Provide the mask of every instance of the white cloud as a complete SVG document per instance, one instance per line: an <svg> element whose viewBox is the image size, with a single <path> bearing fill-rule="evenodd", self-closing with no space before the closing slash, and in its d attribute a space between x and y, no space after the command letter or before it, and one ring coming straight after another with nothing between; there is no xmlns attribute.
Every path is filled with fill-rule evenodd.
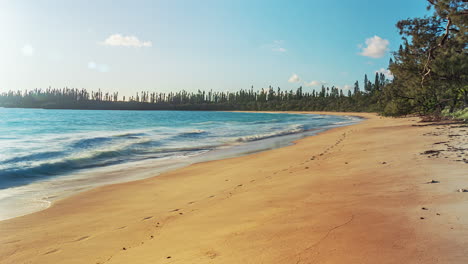
<svg viewBox="0 0 468 264"><path fill-rule="evenodd" d="M388 79L393 79L394 76L393 75L390 70L382 68L374 72L379 73L383 73L386 77Z"/></svg>
<svg viewBox="0 0 468 264"><path fill-rule="evenodd" d="M92 61L88 63L88 68L93 70L97 68L97 64L94 62Z"/></svg>
<svg viewBox="0 0 468 264"><path fill-rule="evenodd" d="M284 48L284 41L282 40L274 40L272 43L263 45L262 44L261 48L271 50L271 51L276 52L283 53L288 51L286 50L288 49Z"/></svg>
<svg viewBox="0 0 468 264"><path fill-rule="evenodd" d="M275 40L273 43L272 47L272 51L279 52L286 52L287 50L283 47L284 41L282 40Z"/></svg>
<svg viewBox="0 0 468 264"><path fill-rule="evenodd" d="M102 43L103 45L112 46L117 46L136 47L151 47L153 42L149 41L141 41L135 36L124 36L120 34L114 34L110 36L103 42Z"/></svg>
<svg viewBox="0 0 468 264"><path fill-rule="evenodd" d="M35 50L34 49L30 44L27 44L23 46L21 50L24 56L33 56Z"/></svg>
<svg viewBox="0 0 468 264"><path fill-rule="evenodd" d="M301 79L300 78L297 74L291 74L293 75L289 78L288 82L291 83L295 83L300 82Z"/></svg>
<svg viewBox="0 0 468 264"><path fill-rule="evenodd" d="M366 43L367 47L357 46L363 49L360 54L360 55L369 57L374 58L379 58L383 57L388 50L389 41L380 37L375 35L376 36L366 39L365 43Z"/></svg>
<svg viewBox="0 0 468 264"><path fill-rule="evenodd" d="M284 52L288 51L284 48L280 47L276 48L273 48L272 51L280 52Z"/></svg>
<svg viewBox="0 0 468 264"><path fill-rule="evenodd" d="M98 64L92 61L91 60L88 64L88 69L95 71L102 72L104 73L109 72L110 69L108 65L106 64Z"/></svg>
<svg viewBox="0 0 468 264"><path fill-rule="evenodd" d="M343 86L342 89L343 90L349 90L353 88L351 85L347 85L347 84Z"/></svg>
<svg viewBox="0 0 468 264"><path fill-rule="evenodd" d="M308 87L317 86L325 85L327 83L324 81L320 81L314 80L310 82L305 82L304 85Z"/></svg>

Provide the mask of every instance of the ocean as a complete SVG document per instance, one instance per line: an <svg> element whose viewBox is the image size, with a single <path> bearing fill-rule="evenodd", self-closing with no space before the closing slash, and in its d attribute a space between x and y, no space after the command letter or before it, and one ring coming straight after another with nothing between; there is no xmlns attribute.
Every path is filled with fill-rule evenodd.
<svg viewBox="0 0 468 264"><path fill-rule="evenodd" d="M53 201L97 186L140 179L156 175L161 172L202 161L233 157L289 145L293 140L312 135L330 128L360 122L358 117L296 114L191 111L124 111L76 110L13 109L0 108L0 220L11 218L47 208Z"/></svg>

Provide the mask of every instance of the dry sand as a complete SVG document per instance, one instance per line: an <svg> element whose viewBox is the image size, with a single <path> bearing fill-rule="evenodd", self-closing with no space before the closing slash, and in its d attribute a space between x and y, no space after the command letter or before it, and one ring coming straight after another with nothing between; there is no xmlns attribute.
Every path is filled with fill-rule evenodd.
<svg viewBox="0 0 468 264"><path fill-rule="evenodd" d="M466 156L467 128L462 125L428 125L416 122L416 118L382 118L372 114L356 114L367 116L367 120L357 125L333 129L317 136L301 139L296 145L236 158L197 164L145 180L102 187L76 195L56 203L49 209L29 215L0 222L0 263L250 263L468 263L468 194L456 190L468 187L468 165L463 160ZM429 150L443 150L439 152L422 153ZM431 179L440 182L430 184Z"/></svg>

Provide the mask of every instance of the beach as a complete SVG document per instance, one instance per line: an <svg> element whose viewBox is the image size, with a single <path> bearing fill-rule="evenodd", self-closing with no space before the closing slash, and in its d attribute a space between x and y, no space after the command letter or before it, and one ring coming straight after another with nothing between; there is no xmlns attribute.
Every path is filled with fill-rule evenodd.
<svg viewBox="0 0 468 264"><path fill-rule="evenodd" d="M294 145L234 158L198 163L143 180L99 187L56 202L46 210L0 222L0 263L309 263L467 263L468 254L468 193L462 190L468 188L466 154L468 128L462 124L444 124L420 123L417 117L389 118L363 113L320 113L362 116L367 119L358 124L335 128L319 134L296 141Z"/></svg>

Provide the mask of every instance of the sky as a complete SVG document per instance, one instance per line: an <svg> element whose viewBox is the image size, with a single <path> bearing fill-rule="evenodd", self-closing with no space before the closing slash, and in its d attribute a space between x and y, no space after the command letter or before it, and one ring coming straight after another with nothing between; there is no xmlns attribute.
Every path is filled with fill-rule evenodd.
<svg viewBox="0 0 468 264"><path fill-rule="evenodd" d="M401 39L395 26L398 20L428 15L426 0L319 0L298 1L252 0L169 0L165 1L73 0L0 0L0 91L54 87L84 88L91 90L117 91L122 95L133 95L139 91L165 92L182 90L193 91L201 90L234 91L239 89L277 87L288 90L303 86L304 92L319 88L323 84L349 90L357 79L362 82L364 74L369 74L371 81L377 70L391 76L387 69L391 51L398 49Z"/></svg>

